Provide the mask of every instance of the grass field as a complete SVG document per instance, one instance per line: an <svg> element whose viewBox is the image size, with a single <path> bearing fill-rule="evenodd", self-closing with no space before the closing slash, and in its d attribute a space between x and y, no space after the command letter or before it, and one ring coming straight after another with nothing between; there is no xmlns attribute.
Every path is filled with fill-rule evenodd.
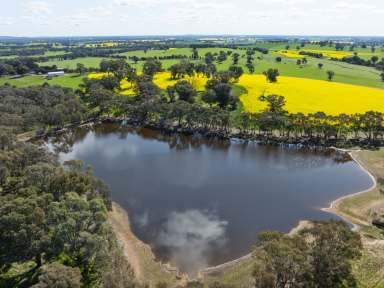
<svg viewBox="0 0 384 288"><path fill-rule="evenodd" d="M77 64L77 63L81 63L85 65L88 68L98 68L100 63L103 58L95 57L86 57L82 58L67 60L55 60L46 62L42 62L38 64L44 66L48 66L57 65L58 68L65 69L75 69Z"/></svg>
<svg viewBox="0 0 384 288"><path fill-rule="evenodd" d="M308 63L301 65L297 65L297 57L301 57L295 49L297 44L292 44L288 50L289 55L284 55L280 63L276 62L276 57L281 56L286 44L262 42L252 46L269 48L269 54L255 53L254 58L255 75L244 75L237 86L240 90L244 87L248 92L241 96L241 100L246 111L258 111L264 107L257 99L263 93L270 94L275 93L286 97L287 103L287 109L291 112L298 112L309 113L321 111L331 114L364 112L368 110L375 110L384 111L384 82L380 82L380 71L373 68L354 65L327 59L318 59L307 57ZM77 88L83 78L76 75L68 75L48 81L42 76L28 76L18 79L0 78L0 85L7 82L18 87L23 87L31 85L39 85L47 82L53 85L60 85L73 88ZM189 58L192 54L192 48L172 48L167 50L132 51L120 54L128 57L132 56L145 57L162 57L174 55L184 55ZM76 69L76 63L82 63L89 68L97 68L103 58L97 57L86 57L70 60L58 60L41 63L39 65L56 65L60 68ZM198 49L201 59L193 62L197 63L203 61L204 56L207 52L216 53L220 51L230 51L240 54L239 64L248 72L246 66L246 49L239 49L219 48L202 48ZM327 55L351 55L353 51L335 51L334 47L322 47L307 43L301 50L323 53ZM154 81L160 88L165 89L170 85L174 85L177 81L171 80L168 71L156 75ZM267 83L261 73L270 68L275 68L279 70L280 75L278 84ZM355 48L356 52L369 58L373 55L384 57L383 48L376 48L374 53L368 48ZM184 79L188 81L199 91L203 91L207 79L196 77ZM134 95L131 82L123 81L120 93L127 95ZM218 70L226 70L233 64L230 55L227 60L222 63L215 62ZM163 69L167 69L172 65L181 61L177 59L162 60ZM326 81L328 69L334 71L335 75L332 83ZM140 61L136 64L130 61L131 65L140 73L144 62ZM318 66L319 62L323 64L322 70ZM56 51L57 55L65 51ZM49 55L54 54L48 51Z"/></svg>
<svg viewBox="0 0 384 288"><path fill-rule="evenodd" d="M78 74L67 74L64 76L56 77L51 80L47 80L45 76L35 75L31 76L27 76L20 78L14 79L10 79L7 77L0 77L0 85L4 85L6 82L17 87L26 87L30 86L41 85L46 82L51 85L58 85L70 88L77 89L82 82L83 76L79 76Z"/></svg>
<svg viewBox="0 0 384 288"><path fill-rule="evenodd" d="M384 83L380 81L380 71L368 67L353 65L341 62L337 62L324 59L309 59L307 64L298 66L295 59L289 58L284 58L280 64L275 61L276 55L259 55L260 59L255 59L255 74L260 74L264 71L270 68L277 68L282 76L306 78L311 79L326 80L327 76L326 71L331 70L335 72L334 81L336 82L373 87L384 89ZM60 68L64 68L75 69L77 63L83 63L86 67L97 68L103 58L90 57L71 60L55 61L40 63L42 65L56 65ZM229 59L221 64L216 63L218 70L227 70L231 65L233 60ZM168 68L172 65L180 61L173 58L169 60L162 60L162 64L164 69ZM139 61L136 65L131 61L132 66L140 72L142 67L143 62ZM239 63L247 73L245 66L246 62L245 57L241 57ZM318 62L324 65L322 69L318 69Z"/></svg>
<svg viewBox="0 0 384 288"><path fill-rule="evenodd" d="M43 56L58 56L67 54L67 52L63 50L61 51L49 51L45 52Z"/></svg>
<svg viewBox="0 0 384 288"><path fill-rule="evenodd" d="M326 71L331 70L335 72L334 81L343 83L359 85L384 89L384 83L380 81L380 71L373 68L348 64L327 59L318 59L307 57L308 63L298 66L296 62L297 58L287 57L283 57L281 64L276 62L276 57L281 56L281 51L285 49L285 45L281 44L265 43L259 43L253 46L271 49L269 54L264 54L257 52L254 56L255 74L260 74L269 68L277 68L282 76L306 78L311 79L326 80L327 76ZM131 56L144 57L162 57L174 55L184 55L188 57L192 56L192 49L188 48L173 48L166 50L131 51L117 55L129 57ZM103 58L95 57L87 57L70 60L58 60L40 63L40 65L56 65L60 68L64 68L75 69L77 63L81 63L90 68L97 68ZM246 65L246 51L238 49L219 48L202 48L198 49L199 54L202 59L207 52L217 53L220 51L226 51L230 50L234 53L240 53L240 58L239 63L247 72ZM337 52L334 47L322 47L315 45L307 44L302 50L332 54L339 54L343 53L349 55L353 54L353 52L347 51ZM371 56L376 55L380 58L384 57L384 53L381 48L377 48L374 54L370 49L356 48L355 51L357 51L361 57L369 59ZM214 63L219 70L227 70L232 64L232 60L229 56L228 59L222 63ZM172 65L181 61L177 59L167 59L162 61L163 68L167 69ZM127 61L140 72L144 61L135 62ZM291 49L291 55L297 55L294 57L299 57L296 52ZM319 63L323 63L323 69L318 68ZM204 60L198 60L194 63Z"/></svg>
<svg viewBox="0 0 384 288"><path fill-rule="evenodd" d="M305 114L321 111L331 115L337 115L341 113L352 114L374 110L384 112L384 90L377 89L360 86L324 81L290 77L279 77L277 83L268 83L264 75L248 75L241 76L238 85L242 86L249 92L239 97L246 112L256 112L265 108L265 103L259 102L259 96L275 94L284 96L287 102L286 108L289 112L294 113L301 112Z"/></svg>
<svg viewBox="0 0 384 288"><path fill-rule="evenodd" d="M269 68L277 68L282 76L296 77L323 80L327 78L326 71L331 70L335 72L334 82L345 83L380 88L384 89L384 83L380 81L380 72L373 68L348 64L346 63L333 61L326 59L316 59L307 57L308 63L303 65L297 65L296 60L285 56L280 64L276 62L276 57L280 56L279 51L284 47L278 46L273 47L272 43L266 43L266 47L271 49L269 54L262 54L256 51L254 63L256 74L260 74ZM135 55L139 57L156 57L174 55L182 55L191 56L191 49L187 48L178 48L174 50L150 50L145 53L142 51L133 51L121 54L128 57ZM245 50L232 50L233 53L240 53L239 65L247 72ZM216 48L204 48L197 50L202 58L206 52L218 53L220 50L227 51L232 49ZM214 63L219 70L227 70L232 64L232 60L230 56L227 60L222 63ZM180 61L172 59L173 60L162 60L163 68L166 69L172 65ZM130 63L141 72L141 67L144 62L139 61L138 64ZM372 55L376 55L380 57L384 57L384 52L378 49L377 53ZM370 55L369 49L365 49L359 52L365 55ZM308 49L314 50L320 46L309 45ZM319 62L323 64L323 68L319 70L318 66ZM330 53L335 50L329 50ZM255 45L259 47L263 45ZM323 47L321 51L325 51Z"/></svg>

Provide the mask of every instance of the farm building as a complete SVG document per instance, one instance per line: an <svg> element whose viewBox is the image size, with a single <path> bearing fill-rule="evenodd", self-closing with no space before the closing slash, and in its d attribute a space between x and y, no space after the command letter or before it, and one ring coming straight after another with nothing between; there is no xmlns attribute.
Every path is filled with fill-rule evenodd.
<svg viewBox="0 0 384 288"><path fill-rule="evenodd" d="M55 77L64 76L65 74L65 72L63 71L51 71L53 72L48 72L47 75L47 79L51 79Z"/></svg>

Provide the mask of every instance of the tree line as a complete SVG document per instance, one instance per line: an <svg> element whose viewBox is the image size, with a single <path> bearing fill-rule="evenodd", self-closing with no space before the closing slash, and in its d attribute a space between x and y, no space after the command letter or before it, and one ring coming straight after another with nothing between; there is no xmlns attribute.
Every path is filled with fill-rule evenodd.
<svg viewBox="0 0 384 288"><path fill-rule="evenodd" d="M375 111L368 111L364 113L332 115L328 115L323 112L311 113L306 115L302 113L290 113L285 109L286 99L280 95L260 95L259 101L266 103L266 108L260 112L252 113L241 111L238 99L233 94L233 87L243 72L241 68L234 65L227 71L217 71L205 63L195 64L187 61L183 61L170 67L171 77L179 81L163 91L152 82L153 77L158 71L162 71L161 62L153 59L144 64L143 75L138 76L135 71L126 63L120 60L118 67L112 67L115 61L110 62L110 69L105 68L100 69L110 73L108 77L101 79L86 79L81 94L83 101L90 106L97 115L122 116L142 124L157 123L164 127L172 127L176 122L178 126L189 130L202 129L212 129L227 136L236 132L246 138L257 138L278 139L289 142L327 143L331 144L338 143L342 145L350 142L373 143L380 143L383 139L384 132L383 113ZM183 78L187 75L199 75L201 72L210 79L206 82L205 92L197 93L192 84ZM114 93L119 86L121 79L129 79L137 96L129 98ZM270 82L276 81L280 73L275 69L268 69L264 74Z"/></svg>
<svg viewBox="0 0 384 288"><path fill-rule="evenodd" d="M59 87L40 86L25 88L16 88L7 86L0 87L0 272L0 287L33 287L37 288L60 287L137 287L132 270L122 253L120 245L107 221L108 212L111 208L110 192L107 186L92 175L92 171L79 161L69 161L61 165L56 156L39 144L17 141L17 134L27 131L36 130L40 127L53 127L74 121L78 123L85 117L85 106L79 102L78 97L72 90Z"/></svg>
<svg viewBox="0 0 384 288"><path fill-rule="evenodd" d="M349 57L345 57L340 60L343 62L345 62L351 64L365 66L369 67L373 67L380 71L384 72L384 58L380 59L379 58L378 56L372 56L371 59L366 60L360 57L356 54L356 55ZM381 79L384 81L384 78Z"/></svg>

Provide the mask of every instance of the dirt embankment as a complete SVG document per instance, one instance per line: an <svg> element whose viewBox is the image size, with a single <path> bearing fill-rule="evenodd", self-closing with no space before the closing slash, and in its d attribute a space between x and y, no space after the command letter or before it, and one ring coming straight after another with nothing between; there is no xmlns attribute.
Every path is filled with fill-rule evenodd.
<svg viewBox="0 0 384 288"><path fill-rule="evenodd" d="M109 214L109 221L116 234L116 235L122 246L125 256L132 268L138 281L144 284L147 284L152 287L161 282L167 283L170 288L186 282L186 276L182 274L176 269L167 264L164 264L156 260L150 246L144 243L135 236L131 230L128 214L123 208L116 203L113 203L113 209Z"/></svg>

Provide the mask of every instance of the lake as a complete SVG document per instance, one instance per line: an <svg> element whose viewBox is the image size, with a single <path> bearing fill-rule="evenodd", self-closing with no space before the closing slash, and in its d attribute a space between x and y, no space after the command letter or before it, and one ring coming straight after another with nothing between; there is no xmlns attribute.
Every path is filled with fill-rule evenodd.
<svg viewBox="0 0 384 288"><path fill-rule="evenodd" d="M220 264L247 254L256 240L259 232L266 230L275 230L287 232L304 219L328 219L337 217L320 210L338 197L366 189L372 185L372 179L347 155L328 150L307 150L295 148L265 146L252 142L214 140L196 136L166 135L147 129L135 129L113 124L103 124L90 128L80 128L56 138L54 143L67 151L59 153L62 160L79 159L92 166L95 174L110 186L113 199L128 211L133 231L140 239L152 246L157 257L163 261L169 261L183 271L192 274L204 267Z"/></svg>

